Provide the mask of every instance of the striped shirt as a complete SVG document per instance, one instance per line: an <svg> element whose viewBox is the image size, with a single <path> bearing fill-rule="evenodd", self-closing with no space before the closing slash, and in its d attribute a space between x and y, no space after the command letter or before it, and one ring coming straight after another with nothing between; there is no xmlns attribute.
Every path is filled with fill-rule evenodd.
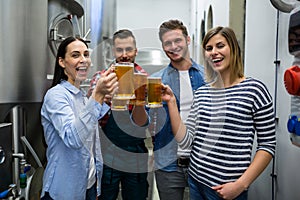
<svg viewBox="0 0 300 200"><path fill-rule="evenodd" d="M196 180L210 187L213 186L237 180L244 172L250 166L252 149L255 135L257 135L257 150L263 150L268 152L274 156L276 143L275 128L275 124L272 98L264 84L256 79L248 78L236 85L228 88L219 89L213 88L208 85L203 86L196 91L191 111L186 123L187 129L187 133L184 138L179 144L183 148L192 146L191 161L189 169L189 174Z"/></svg>

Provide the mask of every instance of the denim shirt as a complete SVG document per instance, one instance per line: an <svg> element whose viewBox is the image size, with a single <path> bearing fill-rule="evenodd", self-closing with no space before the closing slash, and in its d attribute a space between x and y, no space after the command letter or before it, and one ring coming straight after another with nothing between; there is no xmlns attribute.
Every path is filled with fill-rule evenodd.
<svg viewBox="0 0 300 200"><path fill-rule="evenodd" d="M100 194L100 189L102 173L103 163L100 145L98 125L98 120L109 110L109 106L104 103L100 104L92 98L87 99L80 90L68 82L63 80L61 83L48 90L45 96L41 111L41 119L44 131L44 135L47 146L46 156L48 161L43 178L43 187L41 196L48 191L53 199L70 200L68 199L81 200L85 199L88 181L89 168L91 156L91 148L93 145L93 154L96 166L96 173L98 185L98 194Z"/></svg>
<svg viewBox="0 0 300 200"><path fill-rule="evenodd" d="M163 101L163 106L165 114L161 114L160 116L165 116L166 119L159 119L160 121L164 121L164 125L161 127L157 127L158 130L161 130L154 136L154 155L156 168L166 171L177 171L177 151L178 145L174 137L171 126L168 108L166 103ZM170 86L176 98L179 112L180 110L180 106L179 102L180 96L180 79L178 70L171 65L171 62L168 66L157 72L151 76L158 77L162 77L162 83ZM201 86L205 84L204 77L204 67L197 64L191 58L192 64L189 70L189 75L193 92ZM157 112L162 112L161 110Z"/></svg>

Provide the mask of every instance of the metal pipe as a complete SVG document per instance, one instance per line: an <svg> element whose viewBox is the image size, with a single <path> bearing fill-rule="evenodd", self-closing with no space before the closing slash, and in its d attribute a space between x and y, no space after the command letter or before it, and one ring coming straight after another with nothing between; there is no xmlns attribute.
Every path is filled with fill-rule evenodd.
<svg viewBox="0 0 300 200"><path fill-rule="evenodd" d="M270 0L271 3L274 7L282 12L289 13L295 8L295 4L289 4L281 0Z"/></svg>
<svg viewBox="0 0 300 200"><path fill-rule="evenodd" d="M21 136L21 139L29 150L33 156L35 160L38 165L38 166L42 168L43 166L38 156L31 145L30 144L28 140L27 140L25 136Z"/></svg>
<svg viewBox="0 0 300 200"><path fill-rule="evenodd" d="M13 107L11 112L12 132L12 141L13 155L12 155L14 159L13 166L13 179L14 183L18 183L19 175L19 160L23 158L22 157L24 158L24 154L22 153L20 153L19 144L20 144L19 141L20 136L26 135L25 134L24 130L25 126L25 120L24 111L22 107L18 105L18 106Z"/></svg>
<svg viewBox="0 0 300 200"><path fill-rule="evenodd" d="M73 15L71 19L73 26L74 33L74 37L81 37L81 33L79 24L78 17L75 15Z"/></svg>
<svg viewBox="0 0 300 200"><path fill-rule="evenodd" d="M0 147L0 164L3 164L5 160L6 156L5 158L5 152L1 146Z"/></svg>

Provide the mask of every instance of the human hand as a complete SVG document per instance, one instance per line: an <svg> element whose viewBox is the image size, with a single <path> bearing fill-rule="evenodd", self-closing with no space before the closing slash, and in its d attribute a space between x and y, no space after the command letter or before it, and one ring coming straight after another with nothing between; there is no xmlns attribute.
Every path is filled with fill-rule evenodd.
<svg viewBox="0 0 300 200"><path fill-rule="evenodd" d="M117 88L118 86L117 77L112 68L109 68L109 69L103 72L100 77L96 84L96 85L92 93L92 97L97 101L102 104L103 101L107 101L110 100L111 97L114 92Z"/></svg>
<svg viewBox="0 0 300 200"><path fill-rule="evenodd" d="M174 94L171 88L167 85L162 84L162 101L164 101L168 103L171 103L175 101L176 103L176 99Z"/></svg>
<svg viewBox="0 0 300 200"><path fill-rule="evenodd" d="M216 191L220 197L226 200L230 200L234 199L238 196L245 190L242 186L242 185L236 183L238 182L230 182L225 184L212 187L212 189Z"/></svg>
<svg viewBox="0 0 300 200"><path fill-rule="evenodd" d="M87 97L90 97L91 96L93 91L96 86L97 81L98 81L101 76L101 72L102 74L105 70L101 71L97 71L93 76L90 82L90 86L87 93Z"/></svg>

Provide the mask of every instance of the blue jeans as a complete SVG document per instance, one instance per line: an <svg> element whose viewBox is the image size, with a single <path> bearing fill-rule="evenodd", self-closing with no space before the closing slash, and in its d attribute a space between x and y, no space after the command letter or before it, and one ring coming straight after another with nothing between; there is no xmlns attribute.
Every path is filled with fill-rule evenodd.
<svg viewBox="0 0 300 200"><path fill-rule="evenodd" d="M120 189L120 183L121 185L121 191L122 199L125 200L146 200L148 195L148 188L147 173L134 173L124 172L114 169L111 168L105 165L104 164L101 186L101 195L97 198L100 200L116 200L118 196Z"/></svg>
<svg viewBox="0 0 300 200"><path fill-rule="evenodd" d="M187 168L184 168L178 167L178 171L169 172L161 170L159 170L155 171L155 178L160 200L183 200L184 198L184 193L185 189L188 185L187 178Z"/></svg>
<svg viewBox="0 0 300 200"><path fill-rule="evenodd" d="M86 200L96 200L97 196L97 184L96 182L93 186L86 191Z"/></svg>
<svg viewBox="0 0 300 200"><path fill-rule="evenodd" d="M45 195L40 199L43 200L53 200L50 195L49 192L45 192Z"/></svg>
<svg viewBox="0 0 300 200"><path fill-rule="evenodd" d="M218 193L209 187L203 184L198 182L190 176L188 177L188 181L190 189L190 200L221 200L223 199L218 196ZM234 199L237 200L247 200L248 193L247 191L243 191L237 198Z"/></svg>

